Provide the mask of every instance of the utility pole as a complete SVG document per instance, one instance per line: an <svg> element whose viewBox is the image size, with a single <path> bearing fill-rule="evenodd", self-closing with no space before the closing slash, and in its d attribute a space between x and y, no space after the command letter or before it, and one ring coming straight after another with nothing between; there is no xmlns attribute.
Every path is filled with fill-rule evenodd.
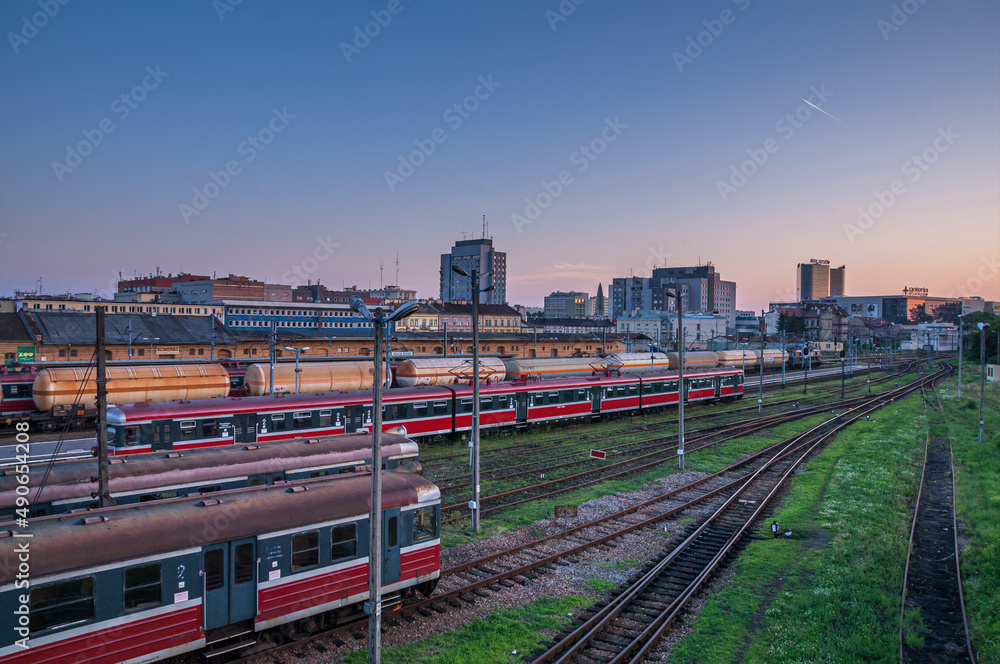
<svg viewBox="0 0 1000 664"><path fill-rule="evenodd" d="M96 317L97 410L98 476L98 495L100 507L108 507L112 505L109 487L109 470L107 428L107 385L105 361L105 310L104 306L99 305L95 307Z"/></svg>
<svg viewBox="0 0 1000 664"><path fill-rule="evenodd" d="M447 321L446 317L442 322L443 326L444 340L444 346L443 357L448 358L448 342Z"/></svg>
<svg viewBox="0 0 1000 664"><path fill-rule="evenodd" d="M981 374L980 394L979 415L979 421L978 442L980 446L982 445L984 424L983 408L984 400L985 373L985 348L986 330L990 327L989 324L980 322L977 326L980 328L980 342L981 348L980 352Z"/></svg>
<svg viewBox="0 0 1000 664"><path fill-rule="evenodd" d="M269 380L269 394L274 395L274 373L276 338L276 324L274 319L272 318L268 342L269 346L269 369L270 373Z"/></svg>
<svg viewBox="0 0 1000 664"><path fill-rule="evenodd" d="M473 411L472 434L470 441L471 450L470 463L473 469L473 498L471 503L473 530L478 533L480 526L480 490L479 427L480 423L479 370L479 311L480 277L478 268L473 268L471 272L473 309Z"/></svg>
<svg viewBox="0 0 1000 664"><path fill-rule="evenodd" d="M782 366L781 388L784 389L785 387L785 366L787 362L787 357L785 337L785 332L783 329L781 333Z"/></svg>
<svg viewBox="0 0 1000 664"><path fill-rule="evenodd" d="M766 339L766 322L765 317L766 313L763 309L760 323L761 343L761 354L759 376L759 388L758 409L758 413L762 414L762 406L763 394L762 387L763 383L764 355Z"/></svg>
<svg viewBox="0 0 1000 664"><path fill-rule="evenodd" d="M867 358L867 390L868 394L871 394L871 382L870 378L871 366L871 345L872 341L871 326L871 320L869 320L868 331Z"/></svg>
<svg viewBox="0 0 1000 664"><path fill-rule="evenodd" d="M963 344L964 322L964 314L958 316L960 324L959 341L958 347L959 349L958 385L958 397L961 398L962 392L962 366Z"/></svg>
<svg viewBox="0 0 1000 664"><path fill-rule="evenodd" d="M373 355L375 359L374 366L373 436L371 469L372 475L370 507L370 543L368 584L369 588L369 600L365 608L369 616L368 651L370 664L380 664L381 633L382 537L381 438L382 434L382 367L380 362L378 349L381 348L383 333L383 315L381 309L376 309L374 316L374 344L376 351Z"/></svg>
<svg viewBox="0 0 1000 664"><path fill-rule="evenodd" d="M803 340L803 360L804 382L804 389L803 394L807 394L808 378L808 371L811 366L811 354L808 341ZM806 357L808 355L808 362L807 364Z"/></svg>

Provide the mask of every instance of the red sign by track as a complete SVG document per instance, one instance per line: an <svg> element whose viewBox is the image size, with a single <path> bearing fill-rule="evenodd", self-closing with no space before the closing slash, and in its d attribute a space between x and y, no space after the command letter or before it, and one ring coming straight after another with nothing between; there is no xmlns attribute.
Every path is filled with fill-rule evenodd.
<svg viewBox="0 0 1000 664"><path fill-rule="evenodd" d="M590 452L590 458L599 459L603 460L606 459L606 451L596 450L592 449Z"/></svg>

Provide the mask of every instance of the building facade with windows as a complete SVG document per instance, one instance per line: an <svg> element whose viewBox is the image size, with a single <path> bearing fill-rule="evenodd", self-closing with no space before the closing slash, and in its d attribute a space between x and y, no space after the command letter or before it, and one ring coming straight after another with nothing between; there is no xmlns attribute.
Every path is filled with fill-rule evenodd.
<svg viewBox="0 0 1000 664"><path fill-rule="evenodd" d="M498 305L506 305L506 282L507 270L505 253L495 251L492 238L464 240L456 242L450 253L441 255L440 268L440 301L445 302L471 302L472 296L471 278L453 272L453 266L458 266L471 275L473 269L479 269L481 277L480 291L489 286L493 286L493 290L480 294L480 303Z"/></svg>

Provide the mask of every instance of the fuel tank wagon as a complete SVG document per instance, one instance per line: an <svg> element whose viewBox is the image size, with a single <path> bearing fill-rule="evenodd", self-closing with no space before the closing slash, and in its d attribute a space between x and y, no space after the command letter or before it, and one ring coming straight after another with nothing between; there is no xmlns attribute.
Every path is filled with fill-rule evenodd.
<svg viewBox="0 0 1000 664"><path fill-rule="evenodd" d="M149 365L107 367L108 403L159 402L177 400L199 400L229 396L230 377L225 367L215 364L153 366ZM96 371L86 367L47 368L37 372L32 385L32 395L35 406L39 411L51 411L61 406L81 406L86 409L96 409Z"/></svg>
<svg viewBox="0 0 1000 664"><path fill-rule="evenodd" d="M396 384L401 387L411 387L429 385L448 385L458 383L470 383L473 372L471 359L466 358L442 358L438 359L410 359L400 362L396 369ZM502 360L492 357L480 357L479 377L480 383L500 381L505 378L505 366Z"/></svg>
<svg viewBox="0 0 1000 664"><path fill-rule="evenodd" d="M311 362L299 364L299 393L313 393L372 389L374 380L374 361L350 361L346 362ZM253 364L247 368L243 381L247 396L262 396L270 393L270 366L266 364ZM292 363L281 363L274 366L274 394L294 393L296 381L296 366Z"/></svg>

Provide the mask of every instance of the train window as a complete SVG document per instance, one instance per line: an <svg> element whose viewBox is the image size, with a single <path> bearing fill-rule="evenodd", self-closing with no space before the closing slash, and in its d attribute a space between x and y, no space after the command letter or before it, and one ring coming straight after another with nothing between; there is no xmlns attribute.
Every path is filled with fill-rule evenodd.
<svg viewBox="0 0 1000 664"><path fill-rule="evenodd" d="M94 580L92 576L35 587L30 594L30 633L33 635L45 630L94 619L95 615Z"/></svg>
<svg viewBox="0 0 1000 664"><path fill-rule="evenodd" d="M139 426L130 426L124 428L123 431L122 444L126 446L133 446L139 444Z"/></svg>
<svg viewBox="0 0 1000 664"><path fill-rule="evenodd" d="M201 494L216 492L221 490L221 485L209 485L211 486L206 486L198 488L198 493Z"/></svg>
<svg viewBox="0 0 1000 664"><path fill-rule="evenodd" d="M291 567L293 571L317 565L319 560L318 530L292 536L292 562Z"/></svg>
<svg viewBox="0 0 1000 664"><path fill-rule="evenodd" d="M178 491L167 491L141 495L138 502L147 502L165 499L178 497Z"/></svg>
<svg viewBox="0 0 1000 664"><path fill-rule="evenodd" d="M182 421L179 423L180 433L180 440L187 440L194 439L196 434L196 423L193 421Z"/></svg>
<svg viewBox="0 0 1000 664"><path fill-rule="evenodd" d="M216 437L218 434L218 421L214 419L204 420L201 423L201 438L207 438Z"/></svg>
<svg viewBox="0 0 1000 664"><path fill-rule="evenodd" d="M222 549L215 549L206 552L204 557L205 573L205 591L211 591L223 588L225 584L225 576L224 553Z"/></svg>
<svg viewBox="0 0 1000 664"><path fill-rule="evenodd" d="M487 396L485 397L480 397L480 410L491 410L493 405L493 401L492 397Z"/></svg>
<svg viewBox="0 0 1000 664"><path fill-rule="evenodd" d="M311 425L312 413L307 411L305 412L295 412L292 417L294 429L309 428Z"/></svg>
<svg viewBox="0 0 1000 664"><path fill-rule="evenodd" d="M124 610L128 611L161 604L161 563L152 564L126 568L124 574Z"/></svg>
<svg viewBox="0 0 1000 664"><path fill-rule="evenodd" d="M320 410L319 413L319 427L327 427L332 426L333 419L332 418L332 410Z"/></svg>
<svg viewBox="0 0 1000 664"><path fill-rule="evenodd" d="M433 410L434 414L446 414L448 411L448 402L444 401L433 402Z"/></svg>
<svg viewBox="0 0 1000 664"><path fill-rule="evenodd" d="M314 471L309 473L308 477L311 478L324 477L329 475L329 470L321 470L319 471Z"/></svg>
<svg viewBox="0 0 1000 664"><path fill-rule="evenodd" d="M412 515L413 523L413 542L415 543L433 538L436 533L435 507L428 507L421 509L415 510Z"/></svg>
<svg viewBox="0 0 1000 664"><path fill-rule="evenodd" d="M285 430L285 414L272 414L271 417L273 430Z"/></svg>
<svg viewBox="0 0 1000 664"><path fill-rule="evenodd" d="M386 546L390 548L398 547L398 517L394 516L388 519L387 530L387 541Z"/></svg>
<svg viewBox="0 0 1000 664"><path fill-rule="evenodd" d="M236 546L234 552L234 585L245 583L253 580L255 559L254 554L254 547L253 543L244 543Z"/></svg>
<svg viewBox="0 0 1000 664"><path fill-rule="evenodd" d="M636 385L632 385L628 387L628 393L631 395L636 395L638 392L638 388Z"/></svg>
<svg viewBox="0 0 1000 664"><path fill-rule="evenodd" d="M333 527L331 533L331 562L334 563L344 560L351 559L356 556L357 545L356 524L347 524Z"/></svg>
<svg viewBox="0 0 1000 664"><path fill-rule="evenodd" d="M463 398L460 402L462 412L471 412L473 408L472 403L472 398Z"/></svg>

